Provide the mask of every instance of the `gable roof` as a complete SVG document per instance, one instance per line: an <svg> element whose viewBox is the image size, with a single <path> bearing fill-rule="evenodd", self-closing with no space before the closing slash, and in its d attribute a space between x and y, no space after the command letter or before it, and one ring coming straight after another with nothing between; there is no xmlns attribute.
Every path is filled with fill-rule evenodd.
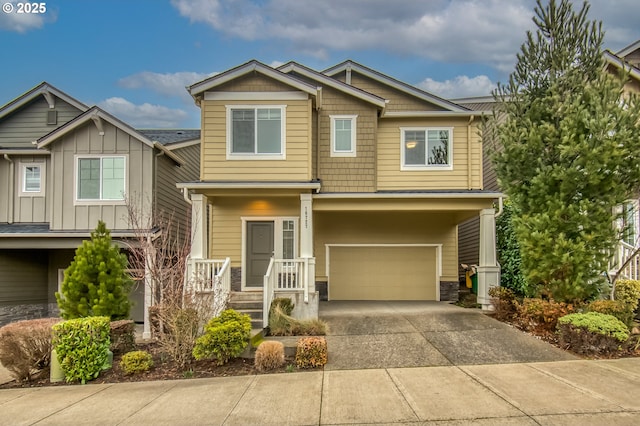
<svg viewBox="0 0 640 426"><path fill-rule="evenodd" d="M287 74L294 72L299 74L342 92L350 95L362 100L373 104L381 108L385 107L387 101L383 98L342 82L326 75L311 69L293 61L291 61L277 68L278 70Z"/></svg>
<svg viewBox="0 0 640 426"><path fill-rule="evenodd" d="M395 79L351 60L347 60L325 70L322 73L329 76L333 76L344 71L355 71L372 79L395 89L413 96L430 103L434 104L452 112L468 112L469 110L464 107L451 102L413 86Z"/></svg>
<svg viewBox="0 0 640 426"><path fill-rule="evenodd" d="M196 140L199 142L201 133L201 129L137 129L137 131L151 140L159 143L170 149L172 145Z"/></svg>
<svg viewBox="0 0 640 426"><path fill-rule="evenodd" d="M196 101L197 95L235 79L253 72L257 72L278 81L314 96L318 95L319 88L302 81L262 63L256 60L252 60L244 64L196 83L186 88Z"/></svg>
<svg viewBox="0 0 640 426"><path fill-rule="evenodd" d="M50 96L54 96L68 103L81 111L86 111L89 107L83 103L65 93L46 82L42 82L33 88L9 102L0 108L0 119L19 109L40 96L44 96L51 107L53 100Z"/></svg>
<svg viewBox="0 0 640 426"><path fill-rule="evenodd" d="M616 53L616 56L623 58L627 56L637 50L640 49L640 40L638 40Z"/></svg>
<svg viewBox="0 0 640 426"><path fill-rule="evenodd" d="M90 121L94 121L96 126L100 126L100 120L103 120L125 132L149 147L155 148L161 151L179 165L186 164L183 159L165 147L161 143L152 140L127 124L98 107L94 106L86 111L82 114L37 140L37 147L40 149L45 147L77 128Z"/></svg>
<svg viewBox="0 0 640 426"><path fill-rule="evenodd" d="M606 63L611 65L619 69L623 69L628 72L630 76L639 81L640 81L640 69L630 64L620 57L607 50L603 54Z"/></svg>

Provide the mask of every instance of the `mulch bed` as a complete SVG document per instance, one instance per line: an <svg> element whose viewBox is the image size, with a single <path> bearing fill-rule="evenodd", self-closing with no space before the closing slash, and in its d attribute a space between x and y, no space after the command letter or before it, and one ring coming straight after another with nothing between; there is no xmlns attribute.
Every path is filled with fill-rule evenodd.
<svg viewBox="0 0 640 426"><path fill-rule="evenodd" d="M135 350L145 350L153 354L154 366L148 372L127 375L119 365L123 354L114 354L113 365L111 369L101 372L99 377L86 384L97 384L168 380L174 380L219 377L239 376L293 372L313 371L322 370L322 368L314 369L298 369L293 358L286 358L284 366L280 368L262 372L258 371L254 366L253 359L237 358L230 360L227 364L220 366L210 360L193 361L189 366L181 367L170 360L159 351L158 345L154 342L139 343ZM75 385L80 383L66 383L65 381L54 383L49 382L49 370L46 369L37 377L27 382L20 382L14 381L0 385L0 389L24 388L48 386Z"/></svg>

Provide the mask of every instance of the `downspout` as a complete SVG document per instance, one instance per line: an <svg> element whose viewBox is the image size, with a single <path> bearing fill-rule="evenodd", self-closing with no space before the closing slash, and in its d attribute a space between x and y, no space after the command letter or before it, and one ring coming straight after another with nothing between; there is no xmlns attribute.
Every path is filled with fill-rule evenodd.
<svg viewBox="0 0 640 426"><path fill-rule="evenodd" d="M8 154L4 154L4 159L9 162L9 180L10 184L8 193L9 192L7 216L7 223L12 224L14 220L14 208L15 184L15 166L14 161L10 158Z"/></svg>
<svg viewBox="0 0 640 426"><path fill-rule="evenodd" d="M471 114L467 128L468 127L467 141L468 157L467 161L468 175L468 190L472 190L472 164L471 151L472 147L471 138L471 125L475 118L475 116Z"/></svg>
<svg viewBox="0 0 640 426"><path fill-rule="evenodd" d="M498 210L496 214L495 215L496 218L500 216L503 212L503 198L505 197L500 196L498 199Z"/></svg>

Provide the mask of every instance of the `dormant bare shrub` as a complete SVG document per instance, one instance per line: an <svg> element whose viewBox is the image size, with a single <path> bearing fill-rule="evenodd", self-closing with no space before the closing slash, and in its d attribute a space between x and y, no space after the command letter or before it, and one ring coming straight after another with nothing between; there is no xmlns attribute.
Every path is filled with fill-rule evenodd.
<svg viewBox="0 0 640 426"><path fill-rule="evenodd" d="M137 282L150 287L145 290L151 293L151 306L149 313L152 329L152 335L159 343L161 350L165 353L182 368L193 361L192 352L196 338L201 334L203 325L211 318L226 308L228 296L217 286L212 286L202 282L207 277L197 277L187 272L190 262L189 255L191 246L189 229L179 229L173 214L156 214L155 218L146 217L129 201L127 205L130 224L136 235L135 241L131 244L129 260ZM207 291L195 291L199 288L207 288Z"/></svg>
<svg viewBox="0 0 640 426"><path fill-rule="evenodd" d="M20 381L30 380L32 376L49 366L52 347L52 326L62 320L58 318L45 318L43 319L26 320L8 324L0 328L0 362L10 373L13 377Z"/></svg>

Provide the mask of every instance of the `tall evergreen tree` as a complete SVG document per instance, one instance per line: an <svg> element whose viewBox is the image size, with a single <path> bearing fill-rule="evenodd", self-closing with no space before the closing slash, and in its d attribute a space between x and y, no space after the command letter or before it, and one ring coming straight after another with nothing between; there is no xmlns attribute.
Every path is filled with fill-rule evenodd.
<svg viewBox="0 0 640 426"><path fill-rule="evenodd" d="M616 218L616 208L640 188L640 105L636 96L624 93L625 75L614 75L606 70L602 50L603 34L601 23L588 20L589 5L585 2L577 12L569 0L551 1L545 6L538 0L533 20L537 28L535 34L529 32L518 56L515 69L506 85L500 85L494 94L499 106L497 112L502 118L497 127L497 135L503 149L495 154L494 161L500 184L521 216L514 218L514 227L521 248L522 264L529 283L537 288L538 293L563 301L584 300L594 297L602 287L609 258L621 234L613 225Z"/></svg>
<svg viewBox="0 0 640 426"><path fill-rule="evenodd" d="M68 319L91 316L109 316L112 320L129 318L130 302L128 298L133 282L126 271L127 265L127 259L113 243L109 232L104 222L99 221L96 229L92 232L90 241L83 241L82 245L76 250L75 258L65 272L61 290L55 294L62 317Z"/></svg>

